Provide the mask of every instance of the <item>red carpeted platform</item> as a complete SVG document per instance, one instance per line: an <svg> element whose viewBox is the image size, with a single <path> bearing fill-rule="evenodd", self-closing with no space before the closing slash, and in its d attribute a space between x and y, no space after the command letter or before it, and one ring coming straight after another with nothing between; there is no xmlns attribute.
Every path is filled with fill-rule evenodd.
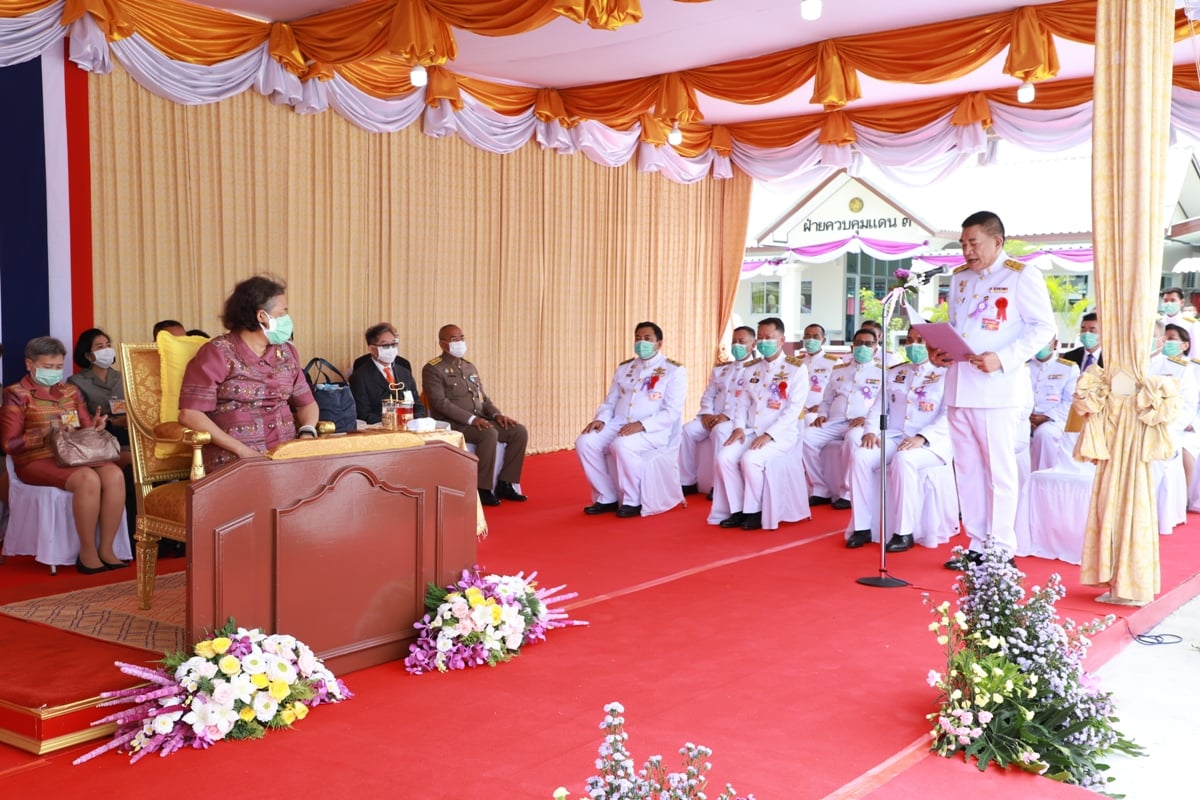
<svg viewBox="0 0 1200 800"><path fill-rule="evenodd" d="M572 612L591 626L552 632L550 639L501 667L413 677L398 662L343 676L358 697L340 706L320 707L293 731L273 733L261 742L223 743L206 752L185 752L128 767L123 756L109 755L80 767L69 766L81 747L31 761L0 757L0 791L4 796L77 795L120 779L123 796L156 797L220 775L250 785L270 785L274 794L310 793L316 780L327 798L377 793L410 798L546 798L561 784L580 798L601 740L602 705L616 699L624 704L634 759L661 753L670 766L685 741L711 746L714 784L728 782L765 800L773 798L928 797L970 792L974 797L1070 798L1083 791L1024 774L988 771L926 755L927 714L936 698L924 681L928 670L943 667L921 594L950 598L955 574L942 569L950 548L911 551L891 558L891 571L914 585L896 590L860 586L854 579L878 572L877 550L847 551L841 543L848 513L819 508L814 519L772 532L732 532L705 525L706 501L691 497L690 507L647 519L586 518L587 490L572 452L531 457L523 485L533 500L488 511L492 534L480 549L481 566L500 573L539 570L541 582L580 591ZM1020 558L1032 586L1057 570L1070 591L1059 610L1079 620L1121 611L1132 630L1142 631L1197 591L1200 539L1194 521L1163 541L1164 587L1176 587L1146 610L1095 605L1096 589L1077 586L1077 566ZM1092 658L1117 650L1127 635L1123 622L1102 636ZM60 658L81 654L96 643L79 638Z"/></svg>

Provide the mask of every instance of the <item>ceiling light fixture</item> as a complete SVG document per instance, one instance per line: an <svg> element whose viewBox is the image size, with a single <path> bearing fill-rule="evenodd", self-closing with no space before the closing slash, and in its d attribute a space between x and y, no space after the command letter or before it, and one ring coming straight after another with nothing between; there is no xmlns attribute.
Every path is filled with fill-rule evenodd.
<svg viewBox="0 0 1200 800"><path fill-rule="evenodd" d="M418 88L426 86L428 82L428 74L424 65L417 63L412 66L409 77L411 85Z"/></svg>
<svg viewBox="0 0 1200 800"><path fill-rule="evenodd" d="M815 21L821 18L823 8L823 4L822 0L801 0L800 7L800 14L802 18L807 21Z"/></svg>
<svg viewBox="0 0 1200 800"><path fill-rule="evenodd" d="M1025 104L1032 102L1035 98L1036 90L1034 84L1028 81L1024 81L1017 90L1017 98L1020 103Z"/></svg>
<svg viewBox="0 0 1200 800"><path fill-rule="evenodd" d="M668 144L675 146L679 146L683 141L683 135L677 122L673 126L668 134L667 139Z"/></svg>

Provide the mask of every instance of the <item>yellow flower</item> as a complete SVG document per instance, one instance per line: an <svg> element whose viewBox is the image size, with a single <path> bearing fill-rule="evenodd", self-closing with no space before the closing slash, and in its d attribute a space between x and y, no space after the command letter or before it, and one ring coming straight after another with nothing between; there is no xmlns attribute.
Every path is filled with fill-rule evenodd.
<svg viewBox="0 0 1200 800"><path fill-rule="evenodd" d="M477 587L470 587L464 593L469 605L473 608L483 604L484 602L483 592Z"/></svg>
<svg viewBox="0 0 1200 800"><path fill-rule="evenodd" d="M257 673L252 675L251 676L251 681L257 688L261 689L265 688L269 685L270 680L265 673Z"/></svg>
<svg viewBox="0 0 1200 800"><path fill-rule="evenodd" d="M502 617L502 610L500 606L492 603L491 608L492 624L500 624Z"/></svg>
<svg viewBox="0 0 1200 800"><path fill-rule="evenodd" d="M227 637L218 637L211 640L212 648L216 654L225 654L232 644L232 640Z"/></svg>
<svg viewBox="0 0 1200 800"><path fill-rule="evenodd" d="M992 700L996 705L1002 704L1004 699L1002 695L998 693L994 693L992 696Z"/></svg>
<svg viewBox="0 0 1200 800"><path fill-rule="evenodd" d="M291 706L297 720L303 720L308 714L309 710L308 706L298 701Z"/></svg>
<svg viewBox="0 0 1200 800"><path fill-rule="evenodd" d="M283 709L280 713L280 717L285 724L290 725L295 721L296 717L295 713L290 707Z"/></svg>
<svg viewBox="0 0 1200 800"><path fill-rule="evenodd" d="M218 666L223 674L231 676L236 675L241 671L240 662L235 656L229 655L224 655L218 662Z"/></svg>
<svg viewBox="0 0 1200 800"><path fill-rule="evenodd" d="M239 718L244 721L252 721L256 715L254 708L249 705L244 705L239 712Z"/></svg>
<svg viewBox="0 0 1200 800"><path fill-rule="evenodd" d="M194 648L196 655L206 658L210 658L215 657L216 653L211 640L204 640L196 644Z"/></svg>
<svg viewBox="0 0 1200 800"><path fill-rule="evenodd" d="M290 686L284 681L279 679L269 681L269 692L272 698L278 701L285 699L290 693Z"/></svg>

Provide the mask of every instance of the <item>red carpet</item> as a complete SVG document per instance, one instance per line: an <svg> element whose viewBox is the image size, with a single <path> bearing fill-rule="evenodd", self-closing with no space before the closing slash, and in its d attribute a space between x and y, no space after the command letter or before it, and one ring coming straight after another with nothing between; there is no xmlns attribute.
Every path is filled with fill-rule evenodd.
<svg viewBox="0 0 1200 800"><path fill-rule="evenodd" d="M672 767L684 741L711 746L713 786L728 782L763 799L836 797L915 798L969 793L972 797L1072 798L1082 791L1021 773L979 772L973 767L922 754L934 693L924 684L927 671L942 666L921 594L949 597L954 575L940 567L950 549L912 551L891 558L891 571L914 586L888 590L859 586L854 578L877 574L877 550L848 551L840 544L848 513L819 508L815 519L774 532L736 533L704 525L707 502L693 497L690 507L647 519L587 518L579 512L588 495L573 452L530 458L523 484L534 500L490 510L491 537L479 548L481 565L498 573L537 569L544 585L563 583L580 593L572 613L592 626L552 632L548 642L497 668L412 677L397 662L344 676L357 697L344 705L319 708L292 732L273 733L259 743L222 743L205 753L185 752L127 767L124 757L109 755L78 768L69 765L83 747L28 762L7 752L0 759L0 795L15 797L83 795L119 779L123 796L161 797L214 776L271 787L270 794L309 793L318 779L326 797L355 797L375 793L408 798L546 798L561 784L580 797L601 739L602 705L614 699L625 704L631 752L639 764L656 752ZM1077 566L1021 558L1030 586L1061 572L1070 593L1059 609L1079 621L1114 611L1127 612L1134 630L1144 630L1157 605L1137 611L1092 603L1099 590L1077 587ZM1193 523L1163 540L1164 588L1185 583L1200 571L1200 539ZM1127 633L1118 628L1103 635L1114 653ZM96 645L75 636L71 659ZM896 764L871 772L901 753Z"/></svg>

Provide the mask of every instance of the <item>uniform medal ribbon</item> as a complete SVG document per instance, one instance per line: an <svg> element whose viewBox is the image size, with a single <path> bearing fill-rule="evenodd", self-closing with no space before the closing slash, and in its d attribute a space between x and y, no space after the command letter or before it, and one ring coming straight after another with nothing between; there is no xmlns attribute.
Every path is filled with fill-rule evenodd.
<svg viewBox="0 0 1200 800"><path fill-rule="evenodd" d="M989 297L984 295L984 298L978 303L973 311L969 312L968 316L972 318L976 317L988 308L989 301Z"/></svg>
<svg viewBox="0 0 1200 800"><path fill-rule="evenodd" d="M997 318L1002 321L1006 321L1007 318L1006 313L1007 304L1008 304L1007 298L1001 296L995 303L997 314Z"/></svg>

